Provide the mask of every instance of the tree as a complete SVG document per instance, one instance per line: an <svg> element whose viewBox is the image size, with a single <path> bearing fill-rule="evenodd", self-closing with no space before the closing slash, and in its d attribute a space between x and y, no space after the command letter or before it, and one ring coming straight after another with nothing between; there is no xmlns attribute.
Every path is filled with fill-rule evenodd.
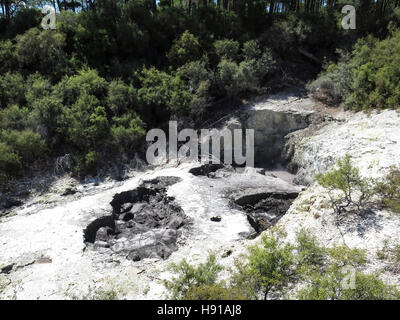
<svg viewBox="0 0 400 320"><path fill-rule="evenodd" d="M181 66L186 63L190 61L194 61L200 58L201 52L201 48L198 39L192 34L187 30L175 41L171 48L167 53L167 57L170 63L175 66Z"/></svg>
<svg viewBox="0 0 400 320"><path fill-rule="evenodd" d="M50 76L57 81L61 76L69 73L69 62L64 50L65 44L65 36L57 31L51 30L41 30L34 28L21 35L17 36L16 40L17 42L15 46L17 60L21 68L32 73L39 71L41 74Z"/></svg>

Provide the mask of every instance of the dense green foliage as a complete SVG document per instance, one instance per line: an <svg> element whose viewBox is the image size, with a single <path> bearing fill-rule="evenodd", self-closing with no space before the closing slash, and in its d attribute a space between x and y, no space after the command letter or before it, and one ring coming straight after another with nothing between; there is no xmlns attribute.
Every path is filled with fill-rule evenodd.
<svg viewBox="0 0 400 320"><path fill-rule="evenodd" d="M400 167L392 166L389 171L385 178L380 180L376 182L375 190L377 194L381 197L381 204L385 207L390 209L395 212L400 213Z"/></svg>
<svg viewBox="0 0 400 320"><path fill-rule="evenodd" d="M260 243L249 247L247 255L236 259L235 268L228 283L223 281L217 281L222 268L217 262L215 255L210 255L206 263L195 267L189 264L185 260L178 264L172 265L172 270L179 276L165 282L166 287L171 293L171 299L269 299L292 298L312 300L347 300L400 299L400 292L395 286L389 285L381 280L379 273L368 274L361 271L367 262L366 251L355 248L351 249L343 245L337 245L333 247L323 247L307 229L301 229L297 234L295 244L290 244L284 241L286 235L284 231L278 228L273 228L269 233L262 236Z"/></svg>
<svg viewBox="0 0 400 320"><path fill-rule="evenodd" d="M335 48L344 40L346 48L351 46L354 40L370 33L379 38L387 36L389 22L393 31L399 24L398 1L346 0L356 6L358 15L371 17L360 22L356 31L345 31L341 27L343 1L314 1L310 0L260 1L234 0L222 1L176 1L126 0L57 1L35 0L24 1L0 0L0 140L2 151L0 173L2 181L48 166L57 157L72 153L74 161L74 172L78 175L95 174L108 163L123 163L137 152L141 154L146 129L164 126L171 117L186 119L186 123L198 126L226 105L233 106L242 98L266 88L279 89L284 86L295 85L314 76L320 67L298 50L309 51L322 60L324 56L333 57ZM397 61L398 33L394 32L391 37L381 43L371 37L358 43L353 64L357 68L356 81L347 81L345 88L353 109L365 108L354 104L370 101L377 107L395 107L398 101ZM43 30L40 24L44 15L39 11L47 3L57 10L56 30ZM342 96L340 87L336 96Z"/></svg>
<svg viewBox="0 0 400 320"><path fill-rule="evenodd" d="M400 105L400 31L394 31L386 39L382 40L371 36L359 40L354 47L351 53L341 51L338 63L329 64L325 71L321 73L318 79L310 84L310 88L316 97L336 104L343 102L345 108L356 111L365 110L390 108L391 109L399 109Z"/></svg>
<svg viewBox="0 0 400 320"><path fill-rule="evenodd" d="M171 298L176 299L184 299L194 287L197 293L193 293L190 295L198 294L208 286L212 286L216 284L218 273L222 270L221 266L216 263L216 255L210 254L205 262L196 267L192 266L185 260L184 260L178 264L171 264L171 270L179 276L169 281L165 281L164 283L167 289L171 291Z"/></svg>

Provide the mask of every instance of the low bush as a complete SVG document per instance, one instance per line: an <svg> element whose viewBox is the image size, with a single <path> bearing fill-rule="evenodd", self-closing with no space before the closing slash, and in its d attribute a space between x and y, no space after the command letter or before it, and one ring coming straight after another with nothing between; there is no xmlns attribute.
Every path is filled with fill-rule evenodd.
<svg viewBox="0 0 400 320"><path fill-rule="evenodd" d="M238 274L234 276L234 282L236 287L243 288L244 292L246 287L251 289L255 296L260 296L265 300L271 293L278 294L282 294L288 285L294 280L295 272L295 257L293 253L294 247L289 244L283 243L284 233L280 232L274 232L269 236L264 235L261 239L261 243L248 248L247 263L238 270Z"/></svg>
<svg viewBox="0 0 400 320"><path fill-rule="evenodd" d="M168 52L167 57L170 63L176 67L181 66L190 61L194 61L201 57L201 49L198 38L196 37L187 30L177 39L176 39L174 43Z"/></svg>
<svg viewBox="0 0 400 320"><path fill-rule="evenodd" d="M178 275L169 281L168 280L164 281L164 285L171 293L171 299L182 299L191 295L190 291L195 290L193 294L199 294L204 291L205 286L214 286L216 283L218 275L222 268L217 262L215 254L210 254L205 263L200 264L196 267L192 266L185 260L184 260L177 264L171 264L170 269Z"/></svg>
<svg viewBox="0 0 400 320"><path fill-rule="evenodd" d="M349 155L346 155L343 159L339 159L337 163L337 168L332 169L324 174L318 174L316 177L317 182L323 187L327 189L334 212L340 214L347 210L355 207L358 210L365 209L368 205L374 193L373 183L370 179L362 178L358 168L353 165Z"/></svg>
<svg viewBox="0 0 400 320"><path fill-rule="evenodd" d="M19 156L12 147L2 142L0 142L0 172L2 173L3 179L6 179L8 173L9 174L16 176L18 175L22 167L21 161Z"/></svg>
<svg viewBox="0 0 400 320"><path fill-rule="evenodd" d="M220 60L224 59L232 61L236 61L238 59L240 46L239 42L233 40L225 39L223 40L218 40L214 42L214 48L216 53L220 59Z"/></svg>
<svg viewBox="0 0 400 320"><path fill-rule="evenodd" d="M389 171L389 172L384 178L377 182L376 186L376 190L377 194L381 196L381 202L382 206L390 209L395 212L400 213L400 168L396 166L392 166Z"/></svg>
<svg viewBox="0 0 400 320"><path fill-rule="evenodd" d="M47 153L47 149L46 145L44 141L39 134L28 129L20 131L15 130L1 131L0 134L0 141L4 142L8 145L17 153L21 160L24 165L27 166L32 163L45 157Z"/></svg>
<svg viewBox="0 0 400 320"><path fill-rule="evenodd" d="M300 290L297 296L299 300L387 300L400 299L400 293L395 286L387 284L381 280L378 273L372 274L365 274L359 271L355 271L354 275L354 287L342 285L347 281L348 273L336 268L330 268L324 274L315 273L310 279L311 284Z"/></svg>
<svg viewBox="0 0 400 320"><path fill-rule="evenodd" d="M316 175L316 179L319 184L328 190L328 192L334 212L339 214L349 209L355 208L359 211L374 206L379 205L382 207L387 208L394 212L400 212L400 168L395 166L391 167L388 174L380 180L363 178L360 174L358 169L352 163L349 155L347 155L338 161L336 167L324 174L320 174Z"/></svg>
<svg viewBox="0 0 400 320"><path fill-rule="evenodd" d="M224 299L278 299L291 297L299 299L326 300L360 300L383 299L400 299L400 292L397 288L382 281L379 273L366 274L361 271L367 262L366 251L356 248L349 248L344 245L338 245L331 247L325 247L321 245L310 231L305 229L298 231L295 244L284 243L286 235L283 229L275 227L261 237L260 243L249 247L247 255L242 255L235 259L235 269L231 270L232 275L228 282L217 282L217 277L222 268L217 264L215 255L209 255L207 262L196 267L189 264L184 259L181 263L172 265L172 271L179 276L164 282L173 299L219 300Z"/></svg>

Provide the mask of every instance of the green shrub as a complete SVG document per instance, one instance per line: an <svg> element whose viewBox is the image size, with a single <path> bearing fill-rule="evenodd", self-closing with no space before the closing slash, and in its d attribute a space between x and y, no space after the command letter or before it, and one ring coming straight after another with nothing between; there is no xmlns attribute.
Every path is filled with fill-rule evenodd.
<svg viewBox="0 0 400 320"><path fill-rule="evenodd" d="M309 231L305 229L301 229L296 235L297 245L296 249L298 253L299 266L321 266L325 261L326 249L321 246L318 242L315 236L311 235Z"/></svg>
<svg viewBox="0 0 400 320"><path fill-rule="evenodd" d="M242 288L245 293L247 288L251 286L251 291L257 295L261 295L265 301L270 293L282 293L294 278L295 264L295 257L292 252L294 248L289 244L284 244L282 240L285 234L278 230L277 232L272 232L271 235L263 235L259 245L249 246L246 266L239 269L238 274L234 276L234 283L236 287Z"/></svg>
<svg viewBox="0 0 400 320"><path fill-rule="evenodd" d="M220 59L221 60L225 59L226 60L234 61L238 59L239 49L240 46L238 42L233 40L225 39L223 40L218 40L214 42L214 46L216 53Z"/></svg>
<svg viewBox="0 0 400 320"><path fill-rule="evenodd" d="M327 273L321 274L315 273L311 280L312 284L301 290L298 294L298 298L304 300L385 300L400 299L400 293L396 287L385 283L379 278L379 274L364 274L358 271L355 272L355 288L348 287L350 288L343 287L342 282L346 280L347 273L337 269L330 269Z"/></svg>
<svg viewBox="0 0 400 320"><path fill-rule="evenodd" d="M53 92L56 97L61 99L61 100L64 105L71 106L76 103L81 95L90 95L96 97L99 101L104 102L107 94L107 83L105 79L99 76L98 71L91 69L81 69L76 75L69 77L65 77L53 88Z"/></svg>
<svg viewBox="0 0 400 320"><path fill-rule="evenodd" d="M0 75L0 108L5 108L14 104L22 106L25 102L25 82L23 77L19 72L12 73L8 72L3 75Z"/></svg>
<svg viewBox="0 0 400 320"><path fill-rule="evenodd" d="M271 298L276 299L295 296L299 299L338 300L400 299L400 292L395 286L389 285L382 281L378 273L367 274L360 271L367 263L366 251L356 248L350 248L344 245L336 245L332 247L322 247L310 230L302 229L296 233L296 243L292 245L284 242L286 234L281 228L274 227L269 234L264 234L259 243L248 248L248 254L240 256L235 259L235 269L231 270L232 276L228 282L216 282L217 277L222 268L216 262L214 254L209 256L207 262L196 267L189 264L184 260L178 264L171 264L172 271L179 276L163 283L171 293L171 299L181 299L210 300ZM400 261L400 251L397 246L393 248L393 261Z"/></svg>
<svg viewBox="0 0 400 320"><path fill-rule="evenodd" d="M23 34L16 37L16 43L15 48L17 57L20 67L24 68L32 72L38 71L42 74L51 76L55 79L59 79L63 75L69 72L69 68L67 56L65 50L65 35L55 30L40 30L37 28L32 28Z"/></svg>
<svg viewBox="0 0 400 320"><path fill-rule="evenodd" d="M114 124L111 129L111 135L113 139L114 144L116 144L121 151L129 151L133 149L139 143L146 133L144 129L144 124L140 118L135 114L125 114L124 116L117 118L113 119Z"/></svg>
<svg viewBox="0 0 400 320"><path fill-rule="evenodd" d="M74 165L73 170L75 174L81 177L82 177L89 174L95 175L97 173L98 167L100 163L100 154L94 150L90 151L85 154L79 154L75 155L73 159L74 161Z"/></svg>
<svg viewBox="0 0 400 320"><path fill-rule="evenodd" d="M187 296L190 297L190 292L195 292L192 294L198 294L204 291L204 286L214 286L216 283L217 277L222 268L216 261L216 257L214 254L210 254L205 263L202 263L195 267L191 265L185 260L184 260L177 264L171 264L170 269L178 275L170 280L164 281L164 285L171 293L171 299L183 299ZM193 288L201 288L193 291ZM216 292L220 289L216 288Z"/></svg>
<svg viewBox="0 0 400 320"><path fill-rule="evenodd" d="M224 93L224 95L230 98L234 98L238 97L241 92L243 91L244 79L243 73L237 63L226 59L222 59L220 63L218 64L216 74L217 81L217 85Z"/></svg>
<svg viewBox="0 0 400 320"><path fill-rule="evenodd" d="M381 203L384 207L388 208L393 211L400 213L400 167L392 166L389 171L386 177L376 183L376 191L381 197Z"/></svg>
<svg viewBox="0 0 400 320"><path fill-rule="evenodd" d="M259 57L251 59L247 59L241 62L240 65L241 74L243 75L243 82L242 86L249 89L252 88L256 88L260 87L262 80L275 69L275 61L272 56L272 52L267 48Z"/></svg>
<svg viewBox="0 0 400 320"><path fill-rule="evenodd" d="M190 61L194 61L201 57L201 48L198 39L192 34L187 30L174 42L174 43L168 52L167 57L171 64L175 66L181 66Z"/></svg>
<svg viewBox="0 0 400 320"><path fill-rule="evenodd" d="M310 84L309 88L315 97L324 99L335 104L343 102L346 109L357 111L375 108L381 109L388 108L397 109L400 105L400 44L400 31L394 31L386 39L380 40L371 36L361 39L354 45L353 51L349 54L345 52L339 52L339 60L337 64L331 64L325 71L321 73L317 80ZM325 97L330 97L330 100Z"/></svg>
<svg viewBox="0 0 400 320"><path fill-rule="evenodd" d="M258 43L256 40L252 40L248 41L243 44L243 49L242 49L244 56L246 60L256 59L260 57L262 52Z"/></svg>
<svg viewBox="0 0 400 320"><path fill-rule="evenodd" d="M17 154L13 148L6 144L2 142L0 142L0 172L5 180L7 177L7 175L16 176L20 173L22 166L19 155Z"/></svg>
<svg viewBox="0 0 400 320"><path fill-rule="evenodd" d="M6 143L17 153L24 165L30 164L45 157L47 153L47 149L46 145L44 141L39 134L28 129L20 131L14 130L2 131L0 134L0 140Z"/></svg>
<svg viewBox="0 0 400 320"><path fill-rule="evenodd" d="M109 124L104 107L100 106L99 101L95 96L82 94L78 99L76 103L70 108L64 110L63 125L66 129L67 140L79 149L83 151L97 146L109 136Z"/></svg>
<svg viewBox="0 0 400 320"><path fill-rule="evenodd" d="M107 100L107 104L114 115L120 116L136 107L137 103L136 90L132 86L126 85L123 81L119 80L114 80L109 83L108 88Z"/></svg>
<svg viewBox="0 0 400 320"><path fill-rule="evenodd" d="M204 285L192 287L191 289L186 292L182 299L185 300L245 300L246 298L239 289L235 288L229 288L220 283L212 285Z"/></svg>
<svg viewBox="0 0 400 320"><path fill-rule="evenodd" d="M331 203L335 213L343 213L347 208L356 206L357 210L365 209L374 193L374 188L371 181L365 178L362 178L359 172L359 169L353 166L349 154L337 162L337 169L332 169L325 174L318 174L316 177L317 182L323 187L327 189L331 200ZM334 194L333 191L341 191L338 195Z"/></svg>
<svg viewBox="0 0 400 320"><path fill-rule="evenodd" d="M138 99L140 104L154 110L153 116L166 118L169 113L174 113L182 115L188 113L189 105L192 99L192 94L188 92L185 83L178 75L172 76L153 67L149 69L143 69L141 73L138 75L141 83L141 87L138 91Z"/></svg>
<svg viewBox="0 0 400 320"><path fill-rule="evenodd" d="M51 93L52 89L52 86L49 80L45 78L41 75L39 73L35 73L28 78L27 83L27 90L26 95L27 105L31 108L35 105L36 101L43 98L47 96Z"/></svg>
<svg viewBox="0 0 400 320"><path fill-rule="evenodd" d="M30 118L32 127L37 128L42 128L42 133L44 137L47 141L51 141L56 135L61 133L67 128L62 128L61 121L64 109L60 98L58 98L54 95L48 95L33 101L32 106L32 110L30 114Z"/></svg>
<svg viewBox="0 0 400 320"><path fill-rule="evenodd" d="M312 93L313 97L329 105L335 106L343 102L350 93L351 89L354 66L352 63L350 54L344 51L338 51L339 57L339 61L335 64L330 64L325 67L325 71L321 72L317 79L307 85L308 90Z"/></svg>
<svg viewBox="0 0 400 320"><path fill-rule="evenodd" d="M400 273L400 244L394 244L390 245L389 240L385 240L384 245L382 249L377 250L377 255L378 259L383 260L387 260L388 264L385 269L390 271L396 274Z"/></svg>
<svg viewBox="0 0 400 320"><path fill-rule="evenodd" d="M399 67L400 57L399 49L400 31L396 31L386 39L380 41L371 37L364 40L360 40L355 47L353 54L354 56L353 60L357 61L359 66L354 71L351 92L346 101L347 108L357 111L375 108L398 108L400 105L400 71Z"/></svg>
<svg viewBox="0 0 400 320"><path fill-rule="evenodd" d="M344 245L335 245L334 247L326 249L327 253L329 257L333 262L335 266L342 267L352 265L350 266L356 267L365 265L367 261L366 251L361 249L355 248L350 248Z"/></svg>
<svg viewBox="0 0 400 320"><path fill-rule="evenodd" d="M206 62L202 60L196 60L198 61L193 61L186 64L181 67L177 69L177 75L188 84L188 87L191 92L196 92L198 89L201 83L203 83L211 78L211 72L207 70Z"/></svg>
<svg viewBox="0 0 400 320"><path fill-rule="evenodd" d="M28 120L29 116L29 110L24 107L20 107L17 105L12 105L0 111L0 129L12 129L21 130L27 127L29 122Z"/></svg>
<svg viewBox="0 0 400 320"><path fill-rule="evenodd" d="M0 43L0 74L2 74L16 69L17 65L16 55L15 52L13 43L9 40L1 40Z"/></svg>
<svg viewBox="0 0 400 320"><path fill-rule="evenodd" d="M400 298L400 292L393 286L385 284L380 278L378 273L370 274L362 273L358 268L362 267L367 263L366 251L355 248L351 249L343 245L337 245L331 248L322 248L312 236L307 235L307 231L301 231L298 235L298 243L303 245L298 245L299 258L304 257L304 241L306 244L306 252L313 252L317 252L320 258L316 260L300 259L309 268L299 268L302 272L302 277L305 281L306 285L297 292L297 298L308 300L359 300L382 299L396 299ZM306 253L306 257L310 255ZM319 263L324 260L324 263Z"/></svg>

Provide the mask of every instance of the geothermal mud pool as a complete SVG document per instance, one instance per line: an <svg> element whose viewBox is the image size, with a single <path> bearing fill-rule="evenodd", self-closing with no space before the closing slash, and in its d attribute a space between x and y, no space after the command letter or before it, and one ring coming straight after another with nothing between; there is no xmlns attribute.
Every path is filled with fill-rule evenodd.
<svg viewBox="0 0 400 320"><path fill-rule="evenodd" d="M91 221L84 231L84 241L89 248L110 255L118 255L133 261L139 261L146 258L156 258L167 259L174 251L178 250L177 240L182 234L181 228L185 227L190 231L191 226L190 219L175 200L175 198L167 195L167 188L183 180L178 177L162 176L143 182L135 189L115 194L110 204L112 208L110 215L103 216ZM243 212L251 226L254 230L240 233L241 238L253 238L263 231L277 223L286 212L299 192L272 191L263 187L247 189L230 183L234 190L223 196L229 201L231 207ZM192 175L201 177L206 180L211 179L224 179L242 175L230 166L226 167L216 164L204 164L197 167L193 167L189 171ZM221 222L222 217L218 215L210 216L210 222ZM209 188L214 188L212 181ZM238 169L243 172L243 167Z"/></svg>
<svg viewBox="0 0 400 320"><path fill-rule="evenodd" d="M0 280L7 284L0 295L6 297L37 299L71 298L71 290L76 297L83 297L91 287L101 288L110 282L123 297L132 299L165 297L165 290L161 280L171 278L168 267L171 262L179 262L185 258L191 263L203 262L209 251L217 252L223 259L219 262L228 267L233 263L230 253L246 246L262 231L277 223L303 188L284 181L263 169L247 168L237 168L215 164L184 163L177 166L164 166L142 172L134 172L131 177L121 182L115 181L99 184L78 185L74 193L48 193L31 201L2 218L0 225L0 270L5 270ZM270 124L269 132L278 130L275 138L273 157L266 162L273 163L279 160L278 151L284 144L284 134L306 126L307 122L297 110L292 125L283 130L284 123L292 112L283 108ZM270 117L270 110L275 108L273 104L268 103L259 110L247 111L246 121L232 119L221 125L235 128L237 120L241 128L248 128L260 114ZM268 136L261 127L263 122L258 121L256 127L256 157L268 152L269 142L260 138ZM306 102L300 101L298 106L301 110ZM306 120L311 112L307 111L303 116Z"/></svg>
<svg viewBox="0 0 400 320"><path fill-rule="evenodd" d="M144 181L137 189L116 194L110 204L113 210L111 215L99 218L90 223L84 231L84 239L86 243L93 244L92 248L105 252L109 250L114 253L118 253L133 261L138 261L144 258L160 258L165 259L169 257L173 251L177 250L176 241L181 233L179 229L186 224L187 219L179 205L176 204L173 197L168 197L165 188L182 180L176 177L159 177L152 180Z"/></svg>

